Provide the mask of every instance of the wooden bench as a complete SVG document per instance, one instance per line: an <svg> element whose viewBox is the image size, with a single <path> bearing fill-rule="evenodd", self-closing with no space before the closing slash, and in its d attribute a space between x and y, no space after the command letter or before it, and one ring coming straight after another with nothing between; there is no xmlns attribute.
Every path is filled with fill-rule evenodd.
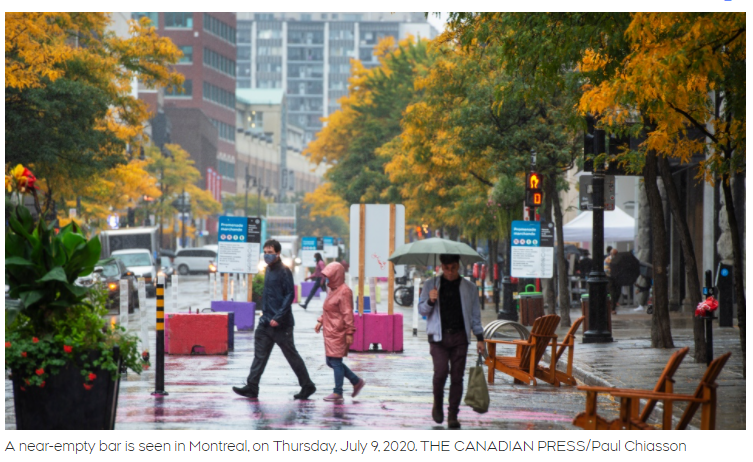
<svg viewBox="0 0 753 462"><path fill-rule="evenodd" d="M548 315L537 318L534 322L529 338L525 340L508 341L491 339L485 339L489 355L486 361L488 368L488 382L493 385L495 369L513 377L516 383L524 383L536 385L537 366L547 348L551 344L551 366L548 381L556 386L560 385L554 372L556 363L556 336L555 331L560 321L560 317L556 315ZM516 345L516 355L509 357L496 355L496 344ZM537 375L541 376L541 370Z"/></svg>
<svg viewBox="0 0 753 462"><path fill-rule="evenodd" d="M557 343L558 348L553 362L554 366L554 378L558 383L556 384L548 379L552 375L549 367L537 365L536 377L549 383L556 386L560 383L573 386L578 384L572 374L572 366L574 357L575 335L578 329L584 321L585 317L581 315L571 326L566 335L563 339L562 343ZM556 365L566 350L568 351L567 363L565 373L556 369Z"/></svg>

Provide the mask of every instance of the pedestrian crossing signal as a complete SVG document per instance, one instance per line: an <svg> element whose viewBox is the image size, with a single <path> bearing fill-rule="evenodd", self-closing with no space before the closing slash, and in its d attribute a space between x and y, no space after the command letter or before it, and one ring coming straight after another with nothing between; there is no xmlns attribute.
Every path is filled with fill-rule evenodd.
<svg viewBox="0 0 753 462"><path fill-rule="evenodd" d="M526 198L525 205L528 207L539 207L543 206L543 192L539 189L531 189L526 191Z"/></svg>
<svg viewBox="0 0 753 462"><path fill-rule="evenodd" d="M526 175L526 194L525 205L528 207L541 207L543 204L543 193L541 187L541 178L537 172L528 172Z"/></svg>

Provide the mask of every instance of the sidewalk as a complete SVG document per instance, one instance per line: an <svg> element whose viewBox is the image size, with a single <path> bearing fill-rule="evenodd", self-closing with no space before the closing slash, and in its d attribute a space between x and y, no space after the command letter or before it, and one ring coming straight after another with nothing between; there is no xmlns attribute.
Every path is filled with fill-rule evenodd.
<svg viewBox="0 0 753 462"><path fill-rule="evenodd" d="M693 394L706 368L706 364L695 363L692 357L694 347L692 325L690 316L671 312L671 330L675 348L665 349L651 348L650 332L651 316L633 311L633 306L619 310L617 315L612 317L614 343L604 344L582 344L583 332L582 327L578 330L574 358L573 373L577 380L587 385L652 390L672 353L683 347L691 347L675 376L675 392ZM739 328L719 328L717 323L714 327L714 358L731 350L732 354L718 379L717 429L746 429L746 382L743 378ZM488 308L483 312L484 325L495 318L493 309ZM676 418L680 417L685 407L684 403L676 403L674 414ZM690 425L698 429L700 421L700 409ZM580 309L572 309L570 318L574 320L581 316ZM556 333L561 337L565 335L568 328L560 326ZM616 412L618 403L613 401L604 403ZM661 411L655 410L652 416L660 419ZM550 358L546 354L544 363ZM565 366L560 360L560 368Z"/></svg>

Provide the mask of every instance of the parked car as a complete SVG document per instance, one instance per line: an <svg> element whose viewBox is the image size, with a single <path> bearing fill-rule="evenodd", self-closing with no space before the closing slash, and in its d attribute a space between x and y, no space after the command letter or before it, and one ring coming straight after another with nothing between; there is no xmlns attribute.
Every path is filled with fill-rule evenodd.
<svg viewBox="0 0 753 462"><path fill-rule="evenodd" d="M217 253L211 249L203 248L187 248L178 251L173 262L173 267L177 270L180 275L187 275L191 273L199 272L203 273L208 271L210 261L216 261Z"/></svg>
<svg viewBox="0 0 753 462"><path fill-rule="evenodd" d="M133 313L138 304L138 292L134 273L129 270L121 260L110 258L97 262L95 269L90 275L77 278L74 284L85 287L90 287L99 283L107 290L108 294L107 307L110 314L120 314L120 280L127 280L130 295L128 303L128 314Z"/></svg>
<svg viewBox="0 0 753 462"><path fill-rule="evenodd" d="M137 277L144 277L146 293L148 297L154 297L156 294L156 277L158 273L158 269L150 251L146 249L129 249L116 251L111 254L112 257L123 262L128 269Z"/></svg>

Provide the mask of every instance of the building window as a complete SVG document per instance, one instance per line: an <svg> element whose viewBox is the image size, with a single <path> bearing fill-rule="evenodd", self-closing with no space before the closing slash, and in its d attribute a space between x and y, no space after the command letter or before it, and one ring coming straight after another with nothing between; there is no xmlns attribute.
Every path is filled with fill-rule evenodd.
<svg viewBox="0 0 753 462"><path fill-rule="evenodd" d="M259 47L258 50L258 55L261 56L277 56L281 55L282 48L280 47Z"/></svg>
<svg viewBox="0 0 753 462"><path fill-rule="evenodd" d="M263 112L259 111L251 111L251 114L247 116L247 122L250 129L263 129Z"/></svg>
<svg viewBox="0 0 753 462"><path fill-rule="evenodd" d="M147 17L150 21L152 26L159 28L158 19L158 12L135 12L131 14L133 20L139 21L143 17Z"/></svg>
<svg viewBox="0 0 753 462"><path fill-rule="evenodd" d="M203 61L205 65L227 75L235 76L236 72L236 66L235 61L220 54L208 48L204 48Z"/></svg>
<svg viewBox="0 0 753 462"><path fill-rule="evenodd" d="M232 44L236 44L236 29L220 20L204 12L203 19L203 26L204 30Z"/></svg>
<svg viewBox="0 0 753 462"><path fill-rule="evenodd" d="M231 125L215 119L210 118L210 120L214 126L218 129L218 134L219 138L228 142L233 143L235 142L235 127Z"/></svg>
<svg viewBox="0 0 753 462"><path fill-rule="evenodd" d="M235 93L215 86L204 80L203 85L203 99L211 101L215 103L229 108L230 109L235 110Z"/></svg>
<svg viewBox="0 0 753 462"><path fill-rule="evenodd" d="M180 46L181 52L182 50L183 56L179 59L178 63L181 64L191 64L193 61L193 47L191 46Z"/></svg>
<svg viewBox="0 0 753 462"><path fill-rule="evenodd" d="M259 29L256 36L260 39L278 39L282 38L282 31L279 29Z"/></svg>
<svg viewBox="0 0 753 462"><path fill-rule="evenodd" d="M282 86L282 82L281 81L271 80L259 80L257 83L257 88L269 89L276 88L281 88Z"/></svg>
<svg viewBox="0 0 753 462"><path fill-rule="evenodd" d="M192 80L188 79L185 79L182 87L179 85L172 85L165 88L165 96L172 98L192 98Z"/></svg>
<svg viewBox="0 0 753 462"><path fill-rule="evenodd" d="M301 14L301 21L311 21L311 14Z"/></svg>
<svg viewBox="0 0 753 462"><path fill-rule="evenodd" d="M164 15L164 28L186 28L190 29L193 28L193 12L165 12Z"/></svg>
<svg viewBox="0 0 753 462"><path fill-rule="evenodd" d="M272 21L276 18L274 18L274 14L270 13L255 13L254 17L256 21Z"/></svg>
<svg viewBox="0 0 753 462"><path fill-rule="evenodd" d="M331 15L331 19L336 20L338 19L338 14L334 13Z"/></svg>
<svg viewBox="0 0 753 462"><path fill-rule="evenodd" d="M224 178L235 180L235 165L231 163L220 160L218 160L218 173Z"/></svg>

